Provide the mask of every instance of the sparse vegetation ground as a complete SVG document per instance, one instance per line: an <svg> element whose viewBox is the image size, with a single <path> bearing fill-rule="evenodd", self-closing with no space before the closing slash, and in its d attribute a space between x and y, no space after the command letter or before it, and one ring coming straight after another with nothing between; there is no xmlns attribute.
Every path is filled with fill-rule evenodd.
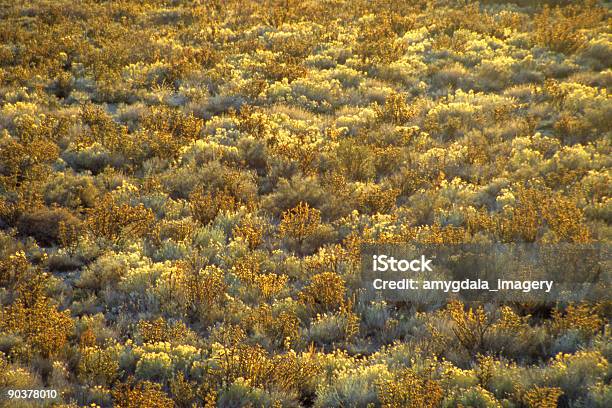
<svg viewBox="0 0 612 408"><path fill-rule="evenodd" d="M359 270L360 244L416 242L431 244L514 242L608 244L612 235L611 173L612 101L607 93L612 80L612 38L609 3L596 1L306 0L208 0L69 1L0 0L0 389L57 389L57 401L3 400L4 407L108 407L612 407L611 303L482 305L453 302L436 308L390 302L367 302L350 286Z"/></svg>

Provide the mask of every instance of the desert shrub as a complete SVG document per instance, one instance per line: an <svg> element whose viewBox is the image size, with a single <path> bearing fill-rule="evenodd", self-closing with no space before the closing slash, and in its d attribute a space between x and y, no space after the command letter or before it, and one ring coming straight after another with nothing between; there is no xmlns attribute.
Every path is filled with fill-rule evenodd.
<svg viewBox="0 0 612 408"><path fill-rule="evenodd" d="M20 139L12 137L5 131L0 138L0 181L0 185L6 188L14 188L27 181L42 180L48 176L48 171L50 164L56 160L59 154L59 150L53 139L36 134L22 134ZM35 129L40 125L31 120L24 120L25 129ZM35 152L38 154L31 154Z"/></svg>
<svg viewBox="0 0 612 408"><path fill-rule="evenodd" d="M131 206L127 204L119 204L112 195L107 194L98 202L96 206L88 211L86 224L90 231L96 236L100 236L112 241L117 241L122 238L141 236L148 232L155 218L151 210L147 209L141 204L137 206Z"/></svg>
<svg viewBox="0 0 612 408"><path fill-rule="evenodd" d="M528 407L551 407L553 408L558 406L558 400L562 393L561 389L554 387L536 387L525 394L524 398L525 402Z"/></svg>
<svg viewBox="0 0 612 408"><path fill-rule="evenodd" d="M488 91L493 90L500 90L505 88L508 83L512 81L513 73L513 66L517 63L514 59L507 57L499 57L491 59L483 59L478 66L477 82L481 88Z"/></svg>
<svg viewBox="0 0 612 408"><path fill-rule="evenodd" d="M111 154L111 152L98 143L93 143L91 145L63 151L62 158L73 170L78 171L88 170L94 174L98 174L108 167L116 168L120 168L123 166L123 162L122 158Z"/></svg>
<svg viewBox="0 0 612 408"><path fill-rule="evenodd" d="M43 245L50 245L57 244L60 240L61 232L62 228L67 229L73 229L77 231L81 228L81 221L66 209L60 208L41 208L22 215L18 223L18 229L24 235L33 237Z"/></svg>
<svg viewBox="0 0 612 408"><path fill-rule="evenodd" d="M336 344L351 340L359 334L360 326L360 318L348 308L344 307L340 311L333 313L330 312L322 314L318 314L312 322L307 334L309 341L314 341L317 345L322 346L329 344Z"/></svg>
<svg viewBox="0 0 612 408"><path fill-rule="evenodd" d="M510 363L504 360L497 360L491 356L478 355L477 358L477 365L474 369L476 375L482 387L493 393L497 399L501 401L509 396L514 394L523 387L526 380L524 370L520 367L513 363Z"/></svg>
<svg viewBox="0 0 612 408"><path fill-rule="evenodd" d="M115 346L109 345L103 348L96 346L85 346L80 351L80 357L78 369L79 375L82 380L90 385L111 385L119 376L118 350Z"/></svg>
<svg viewBox="0 0 612 408"><path fill-rule="evenodd" d="M95 261L82 271L77 281L77 286L84 288L99 290L110 285L116 285L125 272L129 265L126 259L112 252L109 252L99 257Z"/></svg>
<svg viewBox="0 0 612 408"><path fill-rule="evenodd" d="M0 353L0 385L4 388L26 389L28 387L34 387L39 385L37 379L34 374L23 368L9 363L6 355Z"/></svg>
<svg viewBox="0 0 612 408"><path fill-rule="evenodd" d="M540 5L527 1L438 2L377 0L145 2L56 0L52 2L3 2L0 23L0 353L0 388L57 389L61 397L48 403L71 408L81 405L132 407L355 406L610 407L610 306L606 303L559 305L536 303L442 304L428 295L411 302L374 300L360 290L361 244L479 245L499 242L596 244L610 241L609 137L612 126L609 13L602 1L547 0ZM571 251L559 251L554 265L564 266ZM29 407L33 401L12 402Z"/></svg>
<svg viewBox="0 0 612 408"><path fill-rule="evenodd" d="M192 114L183 114L180 110L171 108L166 106L153 107L142 119L141 124L143 127L156 132L167 132L178 138L186 140L199 138L204 127L204 121L196 117Z"/></svg>
<svg viewBox="0 0 612 408"><path fill-rule="evenodd" d="M584 217L582 209L578 208L575 201L562 195L558 194L550 198L547 204L544 208L543 215L549 227L555 235L555 239L562 242L588 242L590 239L590 234L588 228L581 221Z"/></svg>
<svg viewBox="0 0 612 408"><path fill-rule="evenodd" d="M117 124L106 110L100 106L90 103L83 105L79 113L79 117L84 127L85 132L79 135L78 142L81 146L90 145L94 143L98 143L110 151L117 151L121 150L128 139L126 136L127 132L126 128Z"/></svg>
<svg viewBox="0 0 612 408"><path fill-rule="evenodd" d="M200 318L205 320L214 315L215 310L224 302L227 286L224 272L219 267L212 265L203 266L191 265L183 261L178 263L175 268L166 268L161 274L155 290L162 301L162 306L165 310L187 316Z"/></svg>
<svg viewBox="0 0 612 408"><path fill-rule="evenodd" d="M194 220L188 217L178 220L164 220L157 225L156 228L154 240L159 242L169 240L180 243L190 241L195 229Z"/></svg>
<svg viewBox="0 0 612 408"><path fill-rule="evenodd" d="M278 141L270 148L278 157L286 159L287 162L297 165L297 169L303 174L310 175L317 173L320 153L320 142L319 133L311 129L297 131L297 134L293 135L289 138Z"/></svg>
<svg viewBox="0 0 612 408"><path fill-rule="evenodd" d="M352 180L365 181L373 179L376 173L374 156L372 151L368 146L360 145L349 139L343 139L337 146L336 153L340 166L346 176Z"/></svg>
<svg viewBox="0 0 612 408"><path fill-rule="evenodd" d="M610 45L610 41L605 39L591 39L580 55L589 62L594 69L599 70L604 69L612 64L612 49Z"/></svg>
<svg viewBox="0 0 612 408"><path fill-rule="evenodd" d="M23 250L21 250L14 253L5 255L0 261L0 283L3 288L13 290L18 288L31 277L32 271L32 267Z"/></svg>
<svg viewBox="0 0 612 408"><path fill-rule="evenodd" d="M550 324L550 330L557 335L570 331L576 331L583 339L588 340L590 339L603 328L604 320L600 315L598 304L593 306L584 303L576 305L569 305L563 313L558 310L554 310Z"/></svg>
<svg viewBox="0 0 612 408"><path fill-rule="evenodd" d="M197 389L195 383L186 379L183 373L180 373L171 380L169 385L170 391L172 398L178 406L183 407L189 407L194 400L196 396Z"/></svg>
<svg viewBox="0 0 612 408"><path fill-rule="evenodd" d="M377 393L377 383L381 383L390 377L387 367L383 365L361 366L353 367L349 365L338 370L329 384L324 384L317 389L317 398L315 402L316 407L366 406L369 404L375 405L381 402Z"/></svg>
<svg viewBox="0 0 612 408"><path fill-rule="evenodd" d="M502 406L491 393L479 386L475 386L464 390L460 390L450 397L445 399L443 406L458 406L458 405L475 407L486 408L498 408Z"/></svg>
<svg viewBox="0 0 612 408"><path fill-rule="evenodd" d="M252 386L246 380L239 378L220 392L218 399L218 403L223 406L231 407L252 406L285 406L289 407L298 405L294 398L282 392L268 391L262 388Z"/></svg>
<svg viewBox="0 0 612 408"><path fill-rule="evenodd" d="M226 167L216 162L209 162L203 169L204 171L200 173L202 184L207 186L211 191L221 191L225 190L234 197L236 201L248 206L254 205L257 197L257 186L254 173L250 171L240 170Z"/></svg>
<svg viewBox="0 0 612 408"><path fill-rule="evenodd" d="M240 282L250 289L254 290L265 299L270 299L275 297L287 288L288 276L274 273L266 273L262 269L262 265L260 253L256 254L254 253L238 259L232 268L232 272L240 279Z"/></svg>
<svg viewBox="0 0 612 408"><path fill-rule="evenodd" d="M74 325L69 311L60 312L49 299L39 294L39 298L32 303L26 298L20 297L12 304L2 309L2 325L3 330L22 336L33 350L47 356L59 353L68 342L68 338L72 333Z"/></svg>
<svg viewBox="0 0 612 408"><path fill-rule="evenodd" d="M253 386L264 386L273 380L272 373L274 369L274 364L268 356L268 354L260 345L236 344L227 347L217 343L213 345L212 358L219 367L217 375L223 383L229 384L241 378L250 381Z"/></svg>
<svg viewBox="0 0 612 408"><path fill-rule="evenodd" d="M388 95L382 108L377 106L375 108L380 121L393 123L397 125L402 125L415 116L418 112L418 106L413 105L409 106L406 101L406 95L399 94L394 92Z"/></svg>
<svg viewBox="0 0 612 408"><path fill-rule="evenodd" d="M536 42L555 51L570 54L578 50L586 43L586 39L584 35L581 31L582 28L593 26L602 19L602 9L597 6L594 2L586 2L582 5L575 5L562 8L557 7L551 10L548 6L544 6L542 12L534 17L534 25L535 29L534 38Z"/></svg>
<svg viewBox="0 0 612 408"><path fill-rule="evenodd" d="M588 392L588 386L600 382L607 372L609 363L598 351L579 351L574 354L567 354L559 353L551 362L551 366L544 368L544 373L550 377L546 385L560 388L565 396L571 400L575 400L579 397L583 397Z"/></svg>
<svg viewBox="0 0 612 408"><path fill-rule="evenodd" d="M264 174L268 168L269 164L269 154L265 144L261 141L253 138L245 137L240 139L237 146L241 161L251 168L255 169L260 174Z"/></svg>
<svg viewBox="0 0 612 408"><path fill-rule="evenodd" d="M183 147L198 139L203 131L204 123L201 119L195 117L191 114L186 115L176 109L172 109L166 106L159 106L151 109L151 111L143 116L140 122L141 126L141 130L138 135L140 140L146 142L146 148L140 147L140 151L132 153L132 156L146 154L168 160L177 160L181 154L181 151Z"/></svg>
<svg viewBox="0 0 612 408"><path fill-rule="evenodd" d="M359 56L363 63L370 62L387 64L399 58L405 50L405 44L397 40L397 35L394 30L391 21L387 15L378 16L372 15L368 15L361 18L359 22L360 28L355 53Z"/></svg>
<svg viewBox="0 0 612 408"><path fill-rule="evenodd" d="M94 206L99 194L98 190L93 184L91 178L84 176L80 177L69 173L65 173L51 180L53 181L48 183L44 193L45 197L45 201L47 205L51 205L55 204L72 209L89 208Z"/></svg>
<svg viewBox="0 0 612 408"><path fill-rule="evenodd" d="M359 131L363 131L370 128L376 124L378 116L377 111L371 107L360 109L351 109L345 108L338 112L334 127L337 130L329 135L333 135L335 132L338 136L343 135L353 136L356 135Z"/></svg>
<svg viewBox="0 0 612 408"><path fill-rule="evenodd" d="M173 406L173 402L161 388L161 385L145 381L134 384L124 383L119 384L113 392L113 401L116 406L122 408L135 408L145 406L153 408L169 408Z"/></svg>
<svg viewBox="0 0 612 408"><path fill-rule="evenodd" d="M514 195L516 203L513 207L504 207L505 214L499 225L501 237L505 240L512 240L517 239L528 242L533 242L543 234L544 221L553 234L552 240L556 242L589 242L589 229L579 222L583 214L574 201L560 194L546 195L544 191L534 188L519 187Z"/></svg>
<svg viewBox="0 0 612 408"><path fill-rule="evenodd" d="M466 389L478 384L479 380L477 374L474 370L466 369L462 369L453 365L452 363L444 362L442 364L440 378L441 376L441 381L445 388L452 389Z"/></svg>
<svg viewBox="0 0 612 408"><path fill-rule="evenodd" d="M432 83L435 88L448 88L455 89L459 88L464 89L474 89L474 76L469 73L460 63L439 69L432 77Z"/></svg>
<svg viewBox="0 0 612 408"><path fill-rule="evenodd" d="M80 346L90 346L106 344L112 344L113 340L116 340L116 334L113 329L114 328L108 326L105 317L102 313L89 316L82 316L76 323L76 337L78 337Z"/></svg>
<svg viewBox="0 0 612 408"><path fill-rule="evenodd" d="M519 355L528 358L529 356L539 354L537 349L541 344L541 340L537 337L537 332L533 330L529 324L530 315L525 316L521 316L508 306L501 306L498 311L497 319L493 325L485 340L485 348L491 352L505 356L509 358L518 358Z"/></svg>
<svg viewBox="0 0 612 408"><path fill-rule="evenodd" d="M487 314L482 306L475 309L471 308L465 310L463 305L459 302L452 302L447 305L447 311L454 325L452 330L458 342L467 350L473 353L479 351L483 351L486 334L491 330L493 323L493 319Z"/></svg>
<svg viewBox="0 0 612 408"><path fill-rule="evenodd" d="M446 305L446 310L439 312L438 320L434 319L426 325L432 337L432 345L435 350L439 350L452 361L461 366L471 359L483 353L507 357L512 359L520 356L524 359L539 357L547 343L548 338L544 331L537 331L529 325L531 315L521 316L509 306L501 306L496 309L487 310L481 305L477 307L465 307L461 302L453 301Z"/></svg>
<svg viewBox="0 0 612 408"><path fill-rule="evenodd" d="M297 206L283 213L279 229L280 234L296 242L297 248L301 248L301 247L305 240L312 236L320 227L321 218L319 209L312 208L306 203L300 202Z"/></svg>
<svg viewBox="0 0 612 408"><path fill-rule="evenodd" d="M598 383L591 387L590 387L588 396L586 400L586 404L590 404L594 407L599 408L604 407L608 405L612 402L612 395L611 386L603 383Z"/></svg>
<svg viewBox="0 0 612 408"><path fill-rule="evenodd" d="M172 362L170 357L167 353L161 352L145 352L138 361L136 367L136 377L140 379L162 381L169 379L172 371Z"/></svg>
<svg viewBox="0 0 612 408"><path fill-rule="evenodd" d="M383 214L390 213L395 206L397 197L399 193L399 190L391 188L392 189L384 189L378 184L373 183L371 184L365 184L358 192L358 197L357 199L362 212L368 214Z"/></svg>
<svg viewBox="0 0 612 408"><path fill-rule="evenodd" d="M263 221L249 214L248 216L244 218L240 224L233 228L232 235L236 238L241 239L246 242L252 251L263 243L265 228Z"/></svg>
<svg viewBox="0 0 612 408"><path fill-rule="evenodd" d="M266 339L270 339L272 343L278 346L281 345L288 347L299 339L299 332L300 320L293 311L289 310L274 311L270 306L264 304L255 310L250 319L252 325L255 331L262 334Z"/></svg>
<svg viewBox="0 0 612 408"><path fill-rule="evenodd" d="M222 191L211 193L200 189L191 193L189 200L192 216L197 220L204 225L206 225L214 219L219 212L232 211L236 209L238 205L236 202L234 197L226 191Z"/></svg>
<svg viewBox="0 0 612 408"><path fill-rule="evenodd" d="M0 310L1 315L0 326L5 332L22 337L31 350L45 357L59 353L66 344L74 328L74 323L68 310L60 311L53 300L47 296L47 290L51 284L49 275L34 267L29 267L24 253L20 252L9 258L10 266L0 264L0 269L6 277L11 277L17 280L13 284L14 298L11 303L2 306ZM23 350L28 354L29 350Z"/></svg>
<svg viewBox="0 0 612 408"><path fill-rule="evenodd" d="M293 101L297 106L316 113L331 113L342 105L343 100L342 95L342 86L339 80L333 79L328 79L320 75L315 75L296 79L290 84L286 84L289 95L283 96L283 89L279 92L272 87L269 88L268 96L271 102L286 100ZM287 82L285 78L283 82Z"/></svg>
<svg viewBox="0 0 612 408"><path fill-rule="evenodd" d="M399 407L434 407L440 404L443 396L443 392L439 383L434 380L421 378L410 369L405 369L393 376L393 378L378 383L378 392L381 404L384 407L392 408Z"/></svg>
<svg viewBox="0 0 612 408"><path fill-rule="evenodd" d="M387 309L385 301L373 301L368 305L364 309L360 311L365 329L370 331L374 334L384 329L387 321L391 318L391 312Z"/></svg>
<svg viewBox="0 0 612 408"><path fill-rule="evenodd" d="M183 322L178 322L170 323L161 317L160 317L152 321L142 320L138 322L137 328L138 332L144 343L173 342L181 343L189 334L189 330Z"/></svg>
<svg viewBox="0 0 612 408"><path fill-rule="evenodd" d="M161 262L151 262L148 258L143 258L131 265L122 275L118 283L118 289L123 292L130 295L145 298L149 298L147 295L155 286L160 278L167 274L172 275L176 273L177 267L169 261Z"/></svg>
<svg viewBox="0 0 612 408"><path fill-rule="evenodd" d="M344 280L338 275L332 272L323 272L312 277L309 284L300 293L300 299L308 306L317 311L330 311L335 310L345 304L346 289Z"/></svg>
<svg viewBox="0 0 612 408"><path fill-rule="evenodd" d="M323 201L324 193L316 177L307 177L295 176L290 179L280 179L276 189L272 194L268 195L262 205L272 213L279 216L285 211L296 206L301 202L307 203L309 207L318 208Z"/></svg>

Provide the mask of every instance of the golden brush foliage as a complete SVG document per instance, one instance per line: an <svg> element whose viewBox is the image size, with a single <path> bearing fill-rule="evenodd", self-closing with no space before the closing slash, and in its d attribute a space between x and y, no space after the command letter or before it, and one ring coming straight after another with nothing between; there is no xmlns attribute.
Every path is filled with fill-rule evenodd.
<svg viewBox="0 0 612 408"><path fill-rule="evenodd" d="M144 343L148 343L169 342L171 341L178 342L183 341L188 333L188 329L183 322L179 322L171 324L161 317L151 321L142 320L138 322L137 329Z"/></svg>
<svg viewBox="0 0 612 408"><path fill-rule="evenodd" d="M0 0L0 389L54 389L61 395L46 405L109 407L610 407L610 302L574 300L582 291L561 293L562 301L485 303L426 297L409 301L370 298L362 280L362 246L383 244L447 246L525 243L558 249L554 265L564 267L576 248L590 247L605 256L610 238L612 100L609 95L611 40L609 7L601 0L566 1L332 0L14 1ZM597 266L604 281L607 263Z"/></svg>
<svg viewBox="0 0 612 408"><path fill-rule="evenodd" d="M295 240L300 244L307 238L315 233L319 227L321 222L320 210L310 207L306 202L300 202L297 206L284 212L282 215L281 223L279 229L280 234Z"/></svg>
<svg viewBox="0 0 612 408"><path fill-rule="evenodd" d="M59 149L55 142L59 131L57 121L52 118L48 119L44 118L40 124L33 119L27 118L17 125L18 138L8 138L6 134L0 140L0 160L2 164L0 168L0 185L6 188L18 188L30 182L43 179L48 175L49 165L59 157Z"/></svg>
<svg viewBox="0 0 612 408"><path fill-rule="evenodd" d="M298 163L298 167L303 174L308 175L316 174L317 170L316 165L320 155L320 147L317 142L318 132L310 130L294 135L294 140L290 140L281 142L274 143L271 150L276 154L287 159L289 161Z"/></svg>
<svg viewBox="0 0 612 408"><path fill-rule="evenodd" d="M570 330L575 330L587 338L591 338L596 333L602 329L605 321L600 315L600 305L590 305L586 303L582 303L577 305L569 305L566 309L564 313L558 310L553 311L551 326L552 330L558 333Z"/></svg>
<svg viewBox="0 0 612 408"><path fill-rule="evenodd" d="M102 348L98 346L85 346L80 349L80 357L78 369L79 376L91 385L108 385L113 383L119 376L119 363L117 359L116 352L112 347Z"/></svg>
<svg viewBox="0 0 612 408"><path fill-rule="evenodd" d="M396 375L395 378L379 383L378 388L379 396L382 407L389 408L399 408L403 407L410 408L415 408L420 407L431 408L438 407L443 398L443 390L437 381L421 377L409 369L405 369Z"/></svg>
<svg viewBox="0 0 612 408"><path fill-rule="evenodd" d="M237 205L235 198L226 191L220 191L212 193L200 189L194 191L189 198L192 216L204 225L206 225L210 222L221 212L232 211L236 209Z"/></svg>
<svg viewBox="0 0 612 408"><path fill-rule="evenodd" d="M409 105L406 103L407 95L392 92L387 98L382 108L376 105L375 108L380 121L388 121L397 125L402 125L417 115L419 107L417 104L413 105Z"/></svg>
<svg viewBox="0 0 612 408"><path fill-rule="evenodd" d="M53 300L47 297L45 290L50 276L36 268L31 268L23 252L18 252L0 265L0 270L5 279L15 279L9 283L13 285L17 297L11 304L0 308L0 330L22 336L27 343L27 347L33 351L47 357L60 353L67 342L74 329L74 323L68 310L59 311ZM29 354L28 350L24 350L25 354Z"/></svg>
<svg viewBox="0 0 612 408"><path fill-rule="evenodd" d="M74 324L68 311L60 312L50 300L41 295L32 304L19 297L12 305L1 310L2 321L0 327L5 331L23 336L35 352L39 352L44 356L51 356L61 352L73 330Z"/></svg>
<svg viewBox="0 0 612 408"><path fill-rule="evenodd" d="M142 407L159 408L169 408L174 407L174 403L162 389L161 385L145 381L134 385L123 383L119 384L113 391L114 406L120 408L138 408Z"/></svg>
<svg viewBox="0 0 612 408"><path fill-rule="evenodd" d="M309 284L300 293L300 299L307 305L318 311L329 311L338 309L345 304L346 289L344 280L334 272L323 272L312 277Z"/></svg>
<svg viewBox="0 0 612 408"><path fill-rule="evenodd" d="M96 236L103 237L112 241L116 241L122 238L138 236L142 236L147 233L153 224L155 218L153 212L145 207L141 204L137 206L131 206L127 204L121 204L117 203L115 198L108 194L99 201L95 207L89 210L86 224L91 232Z"/></svg>
<svg viewBox="0 0 612 408"><path fill-rule="evenodd" d="M186 302L183 306L188 309L203 312L207 309L218 303L223 299L227 286L225 282L224 273L219 267L212 265L207 266L199 270L187 265L182 262L179 266L179 274L175 276L173 282L176 286L176 288L186 294Z"/></svg>
<svg viewBox="0 0 612 408"><path fill-rule="evenodd" d="M484 230L492 232L497 235L505 242L521 241L526 242L534 242L541 238L545 226L552 232L552 242L567 242L586 243L591 240L589 231L582 221L584 217L583 211L577 206L575 201L560 194L551 193L550 191L519 186L513 196L516 201L514 205L505 207L503 213L494 218L484 211L474 211L467 214L467 221L468 229L472 231Z"/></svg>
<svg viewBox="0 0 612 408"><path fill-rule="evenodd" d="M535 40L538 44L548 47L553 50L564 53L569 54L573 53L580 49L587 41L582 29L593 26L604 18L605 14L605 10L598 5L597 2L591 0L582 4L569 6L562 9L558 7L552 9L546 4L541 13L534 17L535 36Z"/></svg>
<svg viewBox="0 0 612 408"><path fill-rule="evenodd" d="M557 387L537 387L529 391L528 391L524 397L525 404L530 408L553 408L558 407L558 399L564 393L561 389Z"/></svg>
<svg viewBox="0 0 612 408"><path fill-rule="evenodd" d="M286 346L290 346L292 339L297 339L299 335L299 330L300 322L298 317L290 311L282 311L274 315L270 306L265 304L254 310L250 320L255 329L264 333L266 337L279 344L283 344Z"/></svg>
<svg viewBox="0 0 612 408"><path fill-rule="evenodd" d="M480 350L483 344L485 335L491 328L493 322L491 318L487 315L482 305L475 309L469 307L466 311L462 302L454 301L447 305L446 310L450 317L454 325L452 330L455 335L458 342L466 349L472 351Z"/></svg>
<svg viewBox="0 0 612 408"><path fill-rule="evenodd" d="M389 16L384 14L379 16L371 15L364 16L360 22L357 44L355 52L361 59L363 63L368 62L387 64L394 61L398 55L403 54L405 44L396 40L397 36Z"/></svg>
<svg viewBox="0 0 612 408"><path fill-rule="evenodd" d="M264 230L264 226L259 222L252 217L248 217L239 225L235 226L232 232L235 237L240 238L247 242L248 246L252 250L256 248L262 244L263 240Z"/></svg>
<svg viewBox="0 0 612 408"><path fill-rule="evenodd" d="M281 275L273 273L264 273L260 271L260 257L253 255L239 259L233 267L233 271L243 284L247 285L247 287L256 288L266 300L275 296L285 288L289 278L285 275Z"/></svg>

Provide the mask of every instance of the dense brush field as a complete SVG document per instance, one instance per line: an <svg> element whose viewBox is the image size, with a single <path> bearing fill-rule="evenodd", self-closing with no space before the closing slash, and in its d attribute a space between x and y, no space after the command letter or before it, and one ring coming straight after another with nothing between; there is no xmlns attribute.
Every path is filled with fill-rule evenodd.
<svg viewBox="0 0 612 408"><path fill-rule="evenodd" d="M425 305L366 300L350 285L360 270L361 243L608 243L612 237L611 163L612 117L612 37L609 3L572 1L328 0L235 0L185 1L0 0L0 388L5 407L355 407L612 407L611 302L497 305L453 302L433 308ZM47 389L59 392L57 400L7 400L7 389Z"/></svg>

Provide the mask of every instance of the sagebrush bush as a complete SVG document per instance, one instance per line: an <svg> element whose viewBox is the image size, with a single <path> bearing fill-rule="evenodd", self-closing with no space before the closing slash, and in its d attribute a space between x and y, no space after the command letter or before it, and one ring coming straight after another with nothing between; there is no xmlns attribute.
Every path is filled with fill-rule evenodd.
<svg viewBox="0 0 612 408"><path fill-rule="evenodd" d="M43 245L50 245L59 243L62 233L62 229L73 229L78 230L82 229L82 223L80 219L74 216L71 212L66 209L60 208L39 208L32 211L26 214L22 215L18 222L18 227L20 232L25 235L33 237Z"/></svg>
<svg viewBox="0 0 612 408"><path fill-rule="evenodd" d="M61 396L42 405L118 407L548 407L610 407L610 304L604 301L579 302L580 289L562 293L577 302L463 302L426 294L395 301L364 291L362 248L372 245L530 245L534 248L592 246L607 255L612 220L609 141L612 129L609 10L604 1L590 0L448 2L369 0L300 1L288 0L196 2L59 0L52 2L2 2L0 26L0 389L56 389ZM572 272L571 251L564 250L547 259L565 273ZM8 405L29 406L37 402L12 399Z"/></svg>

